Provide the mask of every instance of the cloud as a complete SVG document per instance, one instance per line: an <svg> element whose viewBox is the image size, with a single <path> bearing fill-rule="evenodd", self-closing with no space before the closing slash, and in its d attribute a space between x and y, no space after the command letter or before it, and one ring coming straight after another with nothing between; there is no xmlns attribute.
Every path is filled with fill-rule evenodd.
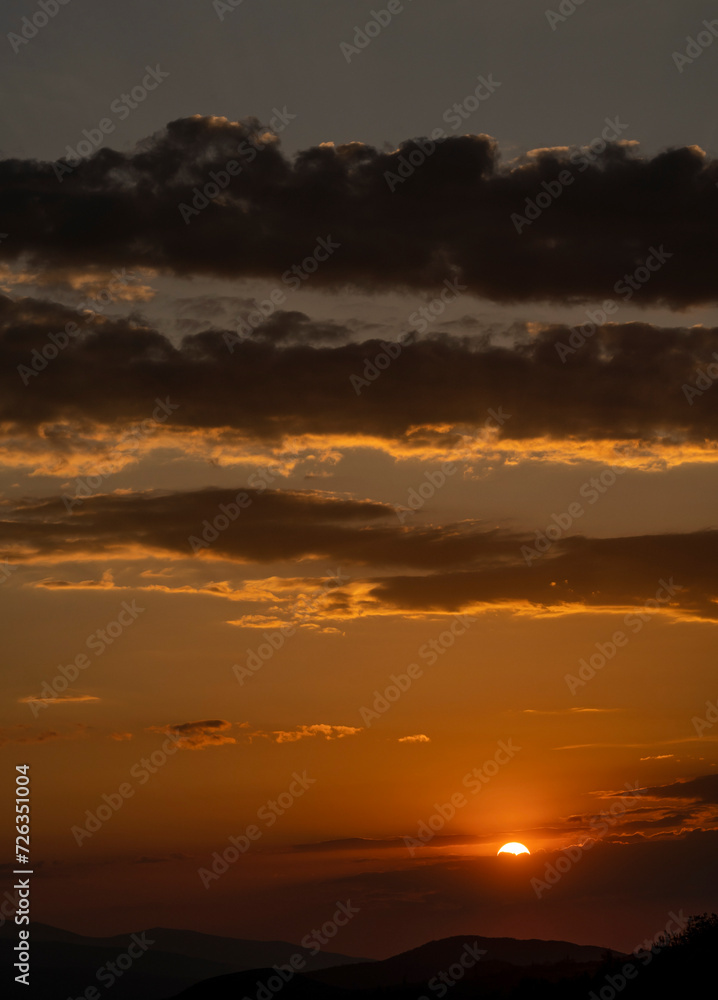
<svg viewBox="0 0 718 1000"><path fill-rule="evenodd" d="M430 737L423 734L412 735L398 738L398 742L403 743L426 743L431 742Z"/></svg>
<svg viewBox="0 0 718 1000"><path fill-rule="evenodd" d="M259 604L246 624L297 623L303 607L310 620L345 620L370 615L447 615L459 612L471 614L498 607L514 613L534 616L561 615L585 611L622 613L628 639L659 614L687 621L718 621L718 588L714 568L718 559L718 530L600 538L571 535L557 539L544 556L534 550L535 534L490 528L475 521L424 526L399 524L391 505L312 491L242 490L248 501L242 512L194 556L192 541L237 495L237 490L211 489L179 493L160 491L94 496L70 514L59 496L4 503L0 511L0 556L14 563L66 562L82 558L135 560L151 557L194 559L197 566L220 559L233 564L334 560L336 565L365 567L361 575L307 594L306 607L296 603L304 585L296 577L284 584L276 578L233 584L187 585L176 592L205 593ZM262 613L261 605L269 606L270 615ZM527 565L526 548L533 554Z"/></svg>
<svg viewBox="0 0 718 1000"><path fill-rule="evenodd" d="M331 142L300 151L292 161L282 154L278 140L256 119L233 122L215 117L194 117L175 120L127 153L105 148L78 164L59 186L53 164L18 159L0 162L0 203L4 226L14 237L0 245L0 260L26 260L29 267L76 269L126 267L231 278L281 275L312 253L318 234L340 245L312 276L313 284L336 287L439 289L445 279L457 279L473 294L504 301L604 299L615 294L615 284L642 264L651 246L664 244L673 257L643 288L640 301L680 306L717 300L712 275L718 267L715 247L701 235L718 208L717 164L695 146L672 149L652 157L642 156L635 143L616 142L595 158L564 147L532 151L531 155L502 166L496 141L484 134L444 138L428 156L416 138L387 153L360 142L334 146ZM186 221L180 210L211 178L210 173L239 158L243 169L217 199ZM511 221L565 169L575 179L535 223L517 227ZM422 164L405 180L397 173L407 157L420 158Z"/></svg>
<svg viewBox="0 0 718 1000"><path fill-rule="evenodd" d="M601 790L590 793L594 799L608 803L603 809L567 817L564 821L563 840L567 835L572 843L600 839L613 842L628 842L632 836L639 835L645 839L660 839L683 836L694 830L718 830L718 774L707 774L695 778L681 779L662 786L639 787L639 783L617 790Z"/></svg>
<svg viewBox="0 0 718 1000"><path fill-rule="evenodd" d="M176 739L176 746L181 749L199 750L210 747L236 743L237 739L227 734L232 728L232 723L225 720L202 720L154 727L150 727L150 731L162 733L172 736Z"/></svg>
<svg viewBox="0 0 718 1000"><path fill-rule="evenodd" d="M59 474L121 468L154 449L167 448L226 464L259 459L282 463L282 453L308 453L325 460L351 447L378 447L395 456L444 457L449 448L458 459L596 461L645 467L688 461L714 461L718 424L718 396L703 373L718 351L718 329L701 327L657 328L644 323L602 326L563 361L558 349L574 336L566 326L516 327L510 338L497 341L487 332L409 337L379 377L365 378L367 362L383 352L385 340L324 344L321 323L304 322L302 337L278 339L257 331L229 349L220 330L205 329L177 343L138 319L102 318L90 321L68 307L45 301L0 299L0 420L6 425L0 462ZM81 329L51 361L52 372L30 368L32 358L48 344L48 330L59 331L70 321ZM118 447L122 433L152 416L156 400L167 400L178 407L162 421ZM453 391L435 392L437 368ZM295 324L295 313L270 321ZM407 331L395 330L385 336L391 341ZM504 415L499 423L489 412Z"/></svg>
<svg viewBox="0 0 718 1000"><path fill-rule="evenodd" d="M339 725L314 724L310 725L302 725L293 730L287 731L259 732L251 734L269 737L278 743L294 742L311 737L320 736L328 740L340 739L358 734L364 730L360 728Z"/></svg>
<svg viewBox="0 0 718 1000"><path fill-rule="evenodd" d="M385 839L374 839L355 837L293 845L292 850L304 852L319 852L352 851L357 849L365 851L399 849L406 855L406 842L403 836ZM475 845L483 843L493 838L471 835L435 835L429 845L432 849L463 845Z"/></svg>
<svg viewBox="0 0 718 1000"><path fill-rule="evenodd" d="M129 741L133 739L133 734L130 732L114 732L109 735L112 740L120 742Z"/></svg>
<svg viewBox="0 0 718 1000"><path fill-rule="evenodd" d="M96 702L100 700L98 696L84 695L75 695L70 692L65 694L58 694L52 697L30 696L23 697L18 699L18 703L29 704L35 704L39 703L46 704L76 703L91 702Z"/></svg>
<svg viewBox="0 0 718 1000"><path fill-rule="evenodd" d="M662 786L650 786L641 790L643 795L649 798L661 799L661 798L699 802L718 806L718 774L707 774L695 778L676 781Z"/></svg>
<svg viewBox="0 0 718 1000"><path fill-rule="evenodd" d="M581 714L603 714L619 712L623 709L611 708L595 708L571 707L564 709L548 710L526 709L522 710L524 714L548 715Z"/></svg>
<svg viewBox="0 0 718 1000"><path fill-rule="evenodd" d="M85 738L90 733L90 727L83 724L77 723L72 730L40 730L25 724L18 724L14 726L0 729L0 746L16 744L36 744L55 741L73 740Z"/></svg>

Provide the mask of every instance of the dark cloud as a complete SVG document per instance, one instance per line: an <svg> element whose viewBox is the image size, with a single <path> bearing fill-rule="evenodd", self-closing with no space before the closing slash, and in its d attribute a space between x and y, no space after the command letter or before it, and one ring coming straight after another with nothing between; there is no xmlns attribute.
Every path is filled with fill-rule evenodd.
<svg viewBox="0 0 718 1000"><path fill-rule="evenodd" d="M582 156L567 149L542 150L502 167L496 142L485 134L445 138L433 150L421 139L410 140L391 153L358 143L309 147L290 161L256 118L238 122L199 116L174 121L128 154L104 148L59 179L55 164L11 159L0 162L0 216L11 237L0 248L2 259L27 255L35 266L138 265L185 274L276 278L311 253L318 237L330 237L342 246L312 275L312 283L339 286L438 288L444 279L458 277L472 293L500 300L604 298L613 295L616 282L642 264L651 246L664 244L673 257L644 287L640 300L681 305L715 300L718 245L713 231L718 213L718 166L695 147L674 149L643 159L633 144L613 143L602 153ZM518 232L511 214L526 215L526 202L540 197L548 205L534 222ZM220 188L213 177L234 160L242 171ZM543 184L554 185L564 170L574 179L551 198ZM186 224L179 205L200 205L205 204Z"/></svg>
<svg viewBox="0 0 718 1000"><path fill-rule="evenodd" d="M236 440L260 440L275 444L298 434L397 441L405 450L436 446L455 448L489 429L499 440L594 441L607 440L660 442L677 448L688 442L700 448L718 436L718 391L711 389L713 378L698 372L715 363L718 341L716 328L661 329L638 323L602 327L562 361L556 345L569 344L570 329L550 326L531 337L525 332L509 345L496 345L488 335L412 337L394 348L397 355L387 368L381 340L343 343L352 332L333 323L313 323L300 313L279 313L242 339L213 329L187 336L179 346L138 319L98 318L93 322L64 306L37 300L0 298L0 419L12 429L28 432L60 422L87 429L88 422L114 426L148 417L157 398L169 399L178 407L163 427L163 434L217 430L234 433ZM58 352L47 336L60 332L71 321L81 330ZM61 451L71 446L71 433L43 433L43 446ZM383 370L367 368L379 354ZM50 361L37 354L50 345ZM504 414L499 425L488 411Z"/></svg>
<svg viewBox="0 0 718 1000"><path fill-rule="evenodd" d="M24 724L17 724L12 727L0 729L0 746L15 744L33 744L61 740L71 740L82 739L89 735L90 727L83 724L78 723L70 730L43 730Z"/></svg>
<svg viewBox="0 0 718 1000"><path fill-rule="evenodd" d="M209 747L236 743L236 739L228 734L233 724L225 720L203 720L155 727L151 727L151 731L164 733L174 738L178 748L196 750L203 749Z"/></svg>
<svg viewBox="0 0 718 1000"><path fill-rule="evenodd" d="M679 800L684 800L712 805L718 805L718 774L709 774L686 780L673 782L667 785L659 786L652 786L642 790L642 794L652 798L663 798Z"/></svg>
<svg viewBox="0 0 718 1000"><path fill-rule="evenodd" d="M640 608L646 622L658 608L679 615L716 619L718 531L605 538L570 535L550 543L543 555L535 547L536 535L486 528L474 520L439 526L401 525L390 505L309 492L209 489L182 493L157 492L108 494L90 497L70 514L59 496L4 505L0 522L0 554L15 562L73 560L85 556L135 558L163 554L190 559L195 552L240 564L323 559L368 567L369 578L331 587L312 611L319 617L352 617L360 613L450 612L493 604L538 612L619 607ZM635 615L624 629L629 636L644 627ZM246 590L245 600L267 601L266 592ZM291 599L278 583L271 601ZM218 596L237 596L226 585L217 591ZM406 567L412 572L397 576L398 567ZM239 493L245 506L241 509L234 503ZM234 521L225 515L235 505ZM219 516L219 531L211 526Z"/></svg>

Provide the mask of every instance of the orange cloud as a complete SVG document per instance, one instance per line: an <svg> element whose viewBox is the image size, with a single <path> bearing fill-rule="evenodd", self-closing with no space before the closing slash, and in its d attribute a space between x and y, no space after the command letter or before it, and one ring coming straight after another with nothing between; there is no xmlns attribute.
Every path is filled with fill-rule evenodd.
<svg viewBox="0 0 718 1000"><path fill-rule="evenodd" d="M228 735L228 731L232 728L232 723L225 720L204 720L154 727L149 727L149 731L167 734L178 738L176 744L181 749L199 750L209 747L237 743L236 739Z"/></svg>
<svg viewBox="0 0 718 1000"><path fill-rule="evenodd" d="M262 733L253 735L265 735L279 743L292 742L315 736L322 736L328 740L340 739L349 736L356 735L364 730L360 728L337 725L314 724L299 726L296 730L288 731L276 731L269 733Z"/></svg>
<svg viewBox="0 0 718 1000"><path fill-rule="evenodd" d="M45 704L74 703L95 702L100 700L98 696L85 695L59 694L51 698L30 696L19 698L18 702L22 704L36 704L40 703Z"/></svg>

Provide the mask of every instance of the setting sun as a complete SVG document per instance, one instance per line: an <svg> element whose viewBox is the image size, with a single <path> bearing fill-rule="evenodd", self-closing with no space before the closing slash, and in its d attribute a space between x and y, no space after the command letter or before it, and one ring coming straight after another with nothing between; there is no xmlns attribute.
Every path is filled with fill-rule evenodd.
<svg viewBox="0 0 718 1000"><path fill-rule="evenodd" d="M505 853L514 855L525 854L530 854L530 852L526 846L517 842L511 842L502 846L496 855L500 855Z"/></svg>

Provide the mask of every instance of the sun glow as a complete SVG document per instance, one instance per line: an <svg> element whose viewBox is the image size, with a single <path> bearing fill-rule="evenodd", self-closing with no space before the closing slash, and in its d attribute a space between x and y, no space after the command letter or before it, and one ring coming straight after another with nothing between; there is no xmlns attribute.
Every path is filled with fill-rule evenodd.
<svg viewBox="0 0 718 1000"><path fill-rule="evenodd" d="M502 846L497 853L498 856L505 853L514 855L525 854L530 854L530 852L526 846L517 842L511 842Z"/></svg>

